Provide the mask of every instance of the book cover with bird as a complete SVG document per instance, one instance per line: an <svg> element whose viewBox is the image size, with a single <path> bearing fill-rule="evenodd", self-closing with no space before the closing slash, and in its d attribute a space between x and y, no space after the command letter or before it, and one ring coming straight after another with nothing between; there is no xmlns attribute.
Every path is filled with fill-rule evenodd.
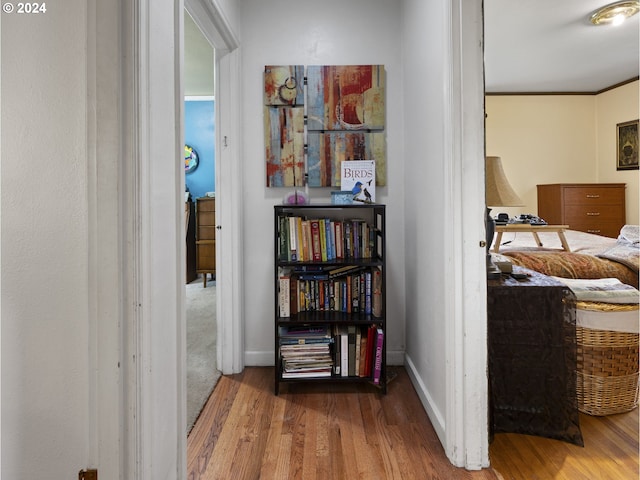
<svg viewBox="0 0 640 480"><path fill-rule="evenodd" d="M375 203L375 160L351 160L351 161L341 161L341 191L350 191L353 196L353 202L371 203Z"/></svg>

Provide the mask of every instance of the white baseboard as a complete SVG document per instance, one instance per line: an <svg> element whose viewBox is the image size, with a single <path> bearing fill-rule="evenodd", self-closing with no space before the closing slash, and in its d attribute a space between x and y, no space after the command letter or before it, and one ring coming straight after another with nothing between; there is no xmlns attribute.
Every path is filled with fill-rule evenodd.
<svg viewBox="0 0 640 480"><path fill-rule="evenodd" d="M434 403L433 399L418 373L416 368L410 357L407 354L404 359L404 364L414 387L420 399L442 445L445 446L445 422L441 413Z"/></svg>

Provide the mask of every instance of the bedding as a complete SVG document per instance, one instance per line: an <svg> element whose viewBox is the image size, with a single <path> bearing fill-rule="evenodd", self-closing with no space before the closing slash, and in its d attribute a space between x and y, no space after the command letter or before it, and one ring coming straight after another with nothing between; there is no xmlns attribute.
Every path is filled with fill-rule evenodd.
<svg viewBox="0 0 640 480"><path fill-rule="evenodd" d="M618 238L612 238L566 229L565 236L572 252L565 252L556 233L538 233L543 246L539 248L530 232L504 233L499 254L492 253L494 261L510 261L514 264L551 276L582 279L617 278L623 283L638 288L639 284L638 278L640 245L638 233L638 226L626 225L621 231Z"/></svg>

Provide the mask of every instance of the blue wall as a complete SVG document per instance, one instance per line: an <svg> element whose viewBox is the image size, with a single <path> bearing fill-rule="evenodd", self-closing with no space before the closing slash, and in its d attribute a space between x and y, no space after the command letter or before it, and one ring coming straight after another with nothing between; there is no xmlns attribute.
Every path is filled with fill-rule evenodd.
<svg viewBox="0 0 640 480"><path fill-rule="evenodd" d="M208 192L215 191L215 149L214 100L185 100L185 122L184 127L185 143L195 149L199 156L199 166L193 171L185 175L185 181L193 199L204 196Z"/></svg>

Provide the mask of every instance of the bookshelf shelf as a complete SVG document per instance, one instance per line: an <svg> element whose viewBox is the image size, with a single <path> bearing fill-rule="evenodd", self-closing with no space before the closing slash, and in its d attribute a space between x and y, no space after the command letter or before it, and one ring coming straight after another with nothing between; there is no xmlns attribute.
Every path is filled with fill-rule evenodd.
<svg viewBox="0 0 640 480"><path fill-rule="evenodd" d="M312 204L291 206L279 205L274 207L274 307L275 394L279 395L280 383L307 382L345 382L368 383L386 393L386 282L385 259L385 206L377 204L345 205Z"/></svg>

